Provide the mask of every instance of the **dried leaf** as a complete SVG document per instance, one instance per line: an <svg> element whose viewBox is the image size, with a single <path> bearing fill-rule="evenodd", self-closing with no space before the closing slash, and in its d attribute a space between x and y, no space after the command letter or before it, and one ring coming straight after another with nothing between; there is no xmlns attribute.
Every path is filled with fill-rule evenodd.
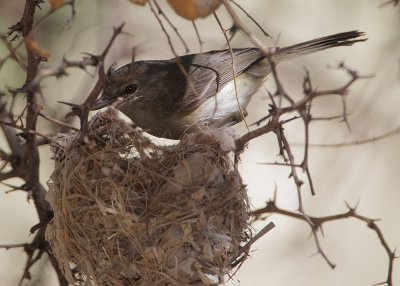
<svg viewBox="0 0 400 286"><path fill-rule="evenodd" d="M26 46L29 51L34 53L38 55L41 59L48 60L49 56L50 55L48 51L40 47L38 43L30 36L28 36L24 38Z"/></svg>
<svg viewBox="0 0 400 286"><path fill-rule="evenodd" d="M145 6L143 5L147 4L148 0L129 0L130 2L138 5Z"/></svg>
<svg viewBox="0 0 400 286"><path fill-rule="evenodd" d="M206 17L217 9L221 3L221 0L188 0L184 1L180 0L167 0L170 5L178 15L189 20L194 20L198 18L202 18Z"/></svg>
<svg viewBox="0 0 400 286"><path fill-rule="evenodd" d="M56 10L63 6L65 2L65 0L48 0L48 1L50 5L52 10Z"/></svg>

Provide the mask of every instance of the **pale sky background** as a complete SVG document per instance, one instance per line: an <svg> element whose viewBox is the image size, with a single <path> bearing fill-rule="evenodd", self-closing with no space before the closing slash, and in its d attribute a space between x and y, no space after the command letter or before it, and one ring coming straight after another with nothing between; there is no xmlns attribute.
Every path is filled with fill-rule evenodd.
<svg viewBox="0 0 400 286"><path fill-rule="evenodd" d="M327 69L328 64L334 64L341 60L364 75L375 75L370 79L360 80L351 87L347 99L351 133L341 121L319 122L311 124L311 143L340 143L370 138L400 127L400 9L391 6L379 7L383 0L310 0L304 1L282 0L245 0L239 2L274 38L266 38L246 16L238 11L245 24L268 46L280 45L284 46L339 32L358 30L366 32L368 40L350 47L337 48L280 64L278 71L286 90L296 98L301 97L304 66L309 70L314 84L323 89L337 87L349 80L343 72ZM312 256L316 249L313 240L308 238L310 231L305 223L272 214L266 221L255 224L255 232L272 220L277 227L253 245L251 256L244 264L235 277L225 284L246 286L281 285L371 285L386 280L388 263L386 254L375 233L362 222L351 219L326 224L321 244L327 255L338 266L332 271L320 255ZM396 135L378 142L343 148L311 148L309 162L317 195L311 198L307 183L303 189L306 213L315 216L331 215L346 211L345 201L353 206L359 201L358 213L369 217L382 219L378 224L392 250L400 246L400 136ZM132 47L137 46L137 59L167 59L173 57L165 37L148 7L135 6L124 0L82 1L76 2L77 16L71 24L65 25L70 15L68 8L52 16L43 26L45 32L37 34L37 39L51 54L48 66L57 65L64 54L69 59L80 59L83 51L95 54L102 50L112 33L112 27L126 22L125 30L132 34L119 37L107 60L107 65L114 63L121 65L130 61ZM262 207L272 197L276 185L279 206L294 211L297 206L297 197L293 181L287 178L290 172L285 168L258 164L275 161L278 151L275 137L270 134L252 142L243 155L240 168L254 208ZM0 191L0 244L24 242L30 241L29 228L38 222L33 202L27 203L25 192L6 194ZM55 107L57 116L63 117L68 109L55 103L59 100L81 102L93 85L93 78L79 71L71 71L70 77L59 80L49 79L44 82L44 99L48 108ZM17 285L27 258L22 250L0 250L0 285ZM214 19L198 20L199 31L205 44L203 51L225 47L224 38ZM22 1L4 1L0 2L0 33L20 19ZM174 15L166 5L162 5L189 45L192 53L200 51L191 23ZM341 113L341 100L336 96L314 102L315 116L337 115ZM56 285L54 273L44 259L36 268L32 281L22 285ZM254 96L249 108L249 124L263 116L268 108L267 94L263 89ZM11 65L0 70L0 89L6 84L15 88L24 80L23 76ZM48 147L42 147L41 181L45 184L53 168ZM304 141L301 123L287 124L285 131L291 143L300 143ZM252 45L242 35L238 35L231 44L235 47L247 47ZM394 271L394 285L400 285L400 263L396 260ZM56 132L55 128L42 123L38 127L44 132ZM217 12L229 28L229 19L221 7ZM183 54L184 50L177 39L173 36L178 53ZM298 146L295 153L299 163L302 157L302 147ZM238 135L245 132L244 125L240 124L235 129ZM268 80L265 86L274 92L273 80ZM6 50L0 44L0 57ZM16 73L3 73L6 68ZM0 138L1 147L6 143ZM43 5L44 13L49 8Z"/></svg>

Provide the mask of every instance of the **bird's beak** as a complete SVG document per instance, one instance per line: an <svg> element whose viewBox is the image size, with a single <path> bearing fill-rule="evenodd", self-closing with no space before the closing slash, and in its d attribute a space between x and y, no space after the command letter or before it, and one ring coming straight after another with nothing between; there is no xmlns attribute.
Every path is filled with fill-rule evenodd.
<svg viewBox="0 0 400 286"><path fill-rule="evenodd" d="M97 110L110 105L116 100L114 99L110 99L98 98L93 104L91 109L93 110Z"/></svg>

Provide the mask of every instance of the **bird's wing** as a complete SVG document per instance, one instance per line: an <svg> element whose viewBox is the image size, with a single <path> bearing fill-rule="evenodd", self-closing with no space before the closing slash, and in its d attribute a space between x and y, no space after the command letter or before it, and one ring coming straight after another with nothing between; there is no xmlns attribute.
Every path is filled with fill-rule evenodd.
<svg viewBox="0 0 400 286"><path fill-rule="evenodd" d="M181 64L185 69L187 74L185 82L186 86L186 90L179 102L178 107L175 111L185 113L190 112L195 109L208 98L215 95L219 91L228 83L233 81L232 55L230 50L223 50L219 51L213 51L201 54L184 56L180 58ZM258 48L245 48L243 49L233 49L232 52L234 56L235 68L236 76L238 76L251 67L256 62L263 58L262 53Z"/></svg>

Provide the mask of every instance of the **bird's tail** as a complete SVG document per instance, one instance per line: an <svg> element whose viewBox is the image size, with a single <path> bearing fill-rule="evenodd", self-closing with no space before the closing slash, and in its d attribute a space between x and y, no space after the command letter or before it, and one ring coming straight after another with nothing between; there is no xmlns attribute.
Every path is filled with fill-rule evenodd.
<svg viewBox="0 0 400 286"><path fill-rule="evenodd" d="M305 55L310 54L315 52L333 47L344 46L348 46L353 44L359 42L367 40L364 32L354 31L349 31L319 38L308 41L283 48L277 50L274 57L278 62L284 60L292 59L301 55Z"/></svg>

